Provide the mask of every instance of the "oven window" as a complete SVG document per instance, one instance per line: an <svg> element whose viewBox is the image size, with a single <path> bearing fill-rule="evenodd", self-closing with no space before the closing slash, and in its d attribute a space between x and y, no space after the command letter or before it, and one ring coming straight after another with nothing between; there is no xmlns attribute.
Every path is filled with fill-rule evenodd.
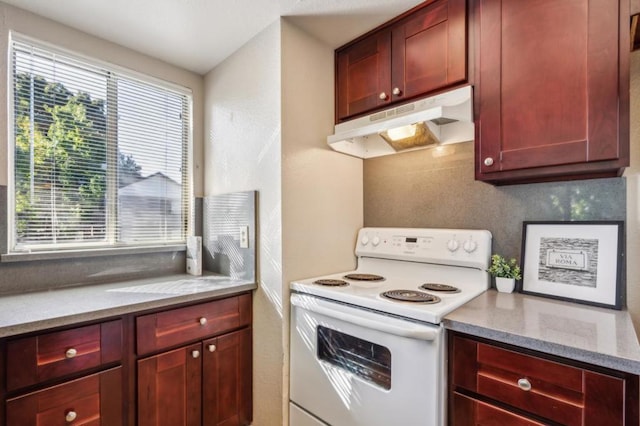
<svg viewBox="0 0 640 426"><path fill-rule="evenodd" d="M387 348L374 343L318 325L317 333L318 345L318 358L352 373L369 382L388 390L391 388L391 353Z"/></svg>

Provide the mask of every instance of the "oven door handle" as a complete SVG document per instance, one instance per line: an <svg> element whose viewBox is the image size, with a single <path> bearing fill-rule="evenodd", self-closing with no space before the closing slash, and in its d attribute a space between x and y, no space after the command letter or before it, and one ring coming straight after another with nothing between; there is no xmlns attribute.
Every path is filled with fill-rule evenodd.
<svg viewBox="0 0 640 426"><path fill-rule="evenodd" d="M321 299L296 294L292 294L290 300L292 305L313 312L360 326L378 331L395 335L405 337L428 341L432 341L436 339L440 329L436 326L423 325L391 317L373 313L364 310L358 311L358 315L348 312L354 309L338 304L325 301Z"/></svg>

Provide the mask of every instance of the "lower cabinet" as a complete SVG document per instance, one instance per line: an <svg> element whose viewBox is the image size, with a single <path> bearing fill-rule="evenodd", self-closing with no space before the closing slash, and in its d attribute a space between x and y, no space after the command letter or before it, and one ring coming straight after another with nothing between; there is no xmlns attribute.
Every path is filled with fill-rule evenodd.
<svg viewBox="0 0 640 426"><path fill-rule="evenodd" d="M141 315L136 318L137 378L138 426L155 425L198 425L211 426L218 425L233 426L250 424L252 420L252 367L251 294L245 294L218 300Z"/></svg>
<svg viewBox="0 0 640 426"><path fill-rule="evenodd" d="M526 425L555 424L572 426L631 425L637 426L639 421L638 386L638 376L569 361L552 356L451 332L449 336L449 424L457 426L478 425Z"/></svg>
<svg viewBox="0 0 640 426"><path fill-rule="evenodd" d="M98 323L73 324L64 327L0 339L0 426L44 426L67 425L118 426L122 425L187 426L232 426L249 425L252 421L252 298L249 292L192 304L161 308L143 312L134 312Z"/></svg>
<svg viewBox="0 0 640 426"><path fill-rule="evenodd" d="M41 426L70 424L81 425L122 425L122 367L112 369L14 398L7 400L6 405L6 424L18 426Z"/></svg>
<svg viewBox="0 0 640 426"><path fill-rule="evenodd" d="M243 425L251 423L251 330L247 328L177 349L161 353L138 361L138 426L155 425Z"/></svg>

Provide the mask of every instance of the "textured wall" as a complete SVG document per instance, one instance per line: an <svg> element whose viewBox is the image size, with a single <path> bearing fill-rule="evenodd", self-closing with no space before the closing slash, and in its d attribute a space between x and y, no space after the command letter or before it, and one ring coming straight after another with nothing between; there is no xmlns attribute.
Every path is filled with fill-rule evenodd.
<svg viewBox="0 0 640 426"><path fill-rule="evenodd" d="M473 144L468 142L460 144L365 160L364 165L364 221L366 226L478 228L491 230L493 237L493 251L512 257L520 258L523 221L550 220L626 220L626 178L616 178L507 186L497 187L474 180L473 156ZM636 288L629 288L630 298L635 297Z"/></svg>
<svg viewBox="0 0 640 426"><path fill-rule="evenodd" d="M640 51L631 53L631 84L630 88L631 98L631 118L630 123L631 129L631 165L625 172L627 184L627 258L627 304L632 316L636 329L640 334L640 262L637 261L640 257Z"/></svg>
<svg viewBox="0 0 640 426"><path fill-rule="evenodd" d="M282 408L283 334L283 292L282 284L281 139L280 25L278 21L270 26L205 76L205 131L207 138L205 145L205 194L212 195L238 191L258 190L258 266L259 288L254 295L254 425L282 425Z"/></svg>

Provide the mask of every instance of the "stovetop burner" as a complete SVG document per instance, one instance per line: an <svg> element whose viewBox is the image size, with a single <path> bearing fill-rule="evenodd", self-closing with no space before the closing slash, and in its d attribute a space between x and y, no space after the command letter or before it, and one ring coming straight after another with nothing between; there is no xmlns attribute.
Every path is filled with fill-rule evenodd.
<svg viewBox="0 0 640 426"><path fill-rule="evenodd" d="M344 276L345 279L348 279L358 281L381 281L385 279L383 276L373 274L359 273L352 273Z"/></svg>
<svg viewBox="0 0 640 426"><path fill-rule="evenodd" d="M313 283L318 285L334 287L344 286L348 286L349 285L346 281L338 279L320 279L313 282Z"/></svg>
<svg viewBox="0 0 640 426"><path fill-rule="evenodd" d="M411 290L392 290L381 293L381 296L392 300L399 301L415 303L431 304L440 302L441 299L438 297L421 291Z"/></svg>
<svg viewBox="0 0 640 426"><path fill-rule="evenodd" d="M425 283L420 286L421 289L432 291L446 293L459 293L460 289L456 287L447 284L433 283Z"/></svg>

